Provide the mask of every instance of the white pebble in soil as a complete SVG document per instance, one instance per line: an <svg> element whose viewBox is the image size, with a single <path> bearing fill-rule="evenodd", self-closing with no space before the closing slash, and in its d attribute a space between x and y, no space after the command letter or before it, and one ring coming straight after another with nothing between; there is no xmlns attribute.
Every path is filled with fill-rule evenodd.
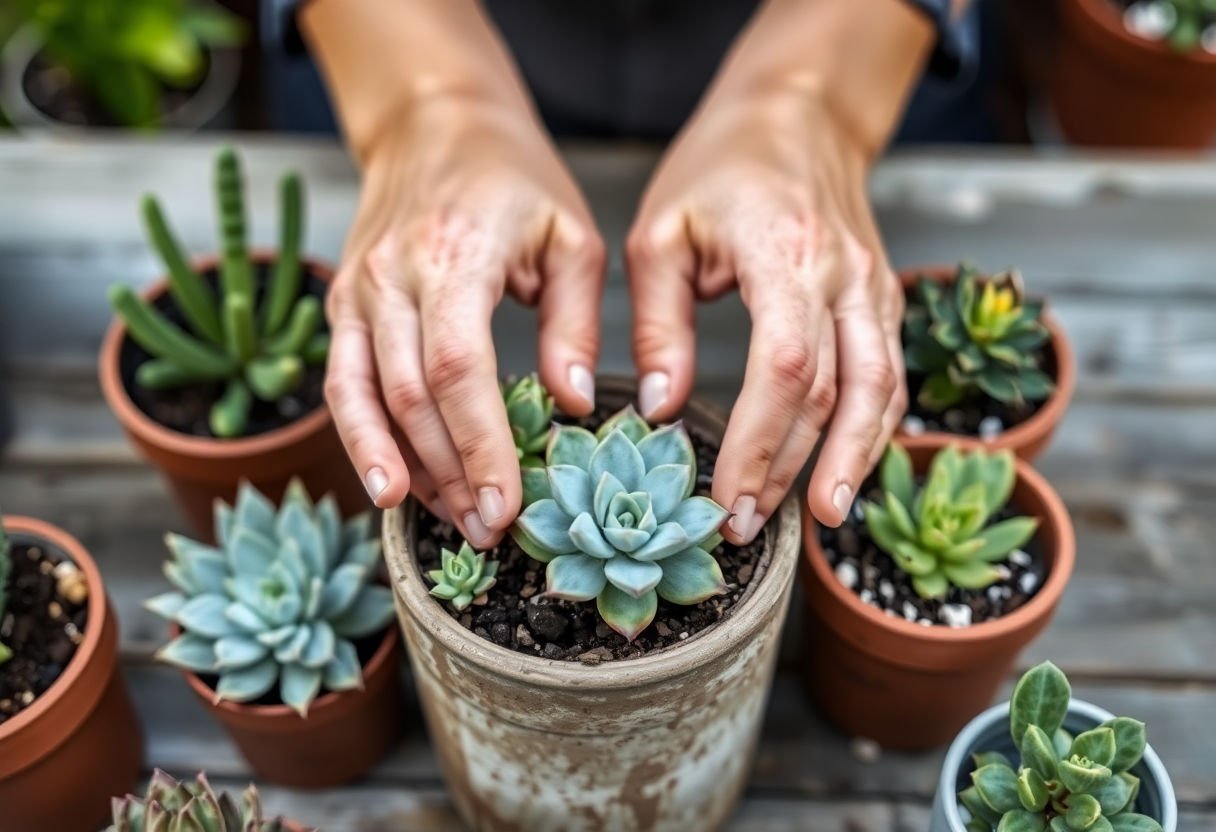
<svg viewBox="0 0 1216 832"><path fill-rule="evenodd" d="M914 437L923 435L926 429L925 421L917 416L909 414L902 421L901 425L903 432L910 436Z"/></svg>
<svg viewBox="0 0 1216 832"><path fill-rule="evenodd" d="M1001 588L997 586L990 586L986 591L986 595L990 603L995 604L999 602L1002 596L1001 593Z"/></svg>
<svg viewBox="0 0 1216 832"><path fill-rule="evenodd" d="M858 522L864 522L865 515L863 506L861 500L855 500L851 508L851 512L854 519Z"/></svg>
<svg viewBox="0 0 1216 832"><path fill-rule="evenodd" d="M879 594L884 600L889 602L894 598L895 590L890 581L883 580L879 583L878 590Z"/></svg>
<svg viewBox="0 0 1216 832"><path fill-rule="evenodd" d="M990 415L983 418L979 423L977 427L977 433L980 439L986 441L990 441L1000 436L1004 429L1004 425L1002 421L999 417Z"/></svg>
<svg viewBox="0 0 1216 832"><path fill-rule="evenodd" d="M1124 15L1125 26L1132 33L1148 39L1159 40L1166 36L1176 22L1176 12L1170 3L1154 0L1146 0L1146 2L1138 2L1127 8Z"/></svg>
<svg viewBox="0 0 1216 832"><path fill-rule="evenodd" d="M918 613L916 606L909 601L905 601L902 606L902 610L904 618L909 621L912 621L916 620Z"/></svg>
<svg viewBox="0 0 1216 832"><path fill-rule="evenodd" d="M1211 54L1216 55L1216 23L1204 29L1201 38L1201 44L1204 50Z"/></svg>
<svg viewBox="0 0 1216 832"><path fill-rule="evenodd" d="M863 737L857 737L852 740L850 744L850 750L854 758L860 762L866 764L872 764L877 762L882 756L882 748L877 742L871 739Z"/></svg>
<svg viewBox="0 0 1216 832"><path fill-rule="evenodd" d="M863 604L874 605L874 593L867 589L863 589L859 594L859 598Z"/></svg>
<svg viewBox="0 0 1216 832"><path fill-rule="evenodd" d="M1035 588L1038 584L1038 577L1032 572L1025 572L1019 577L1018 582L1019 588L1023 594L1029 595Z"/></svg>
<svg viewBox="0 0 1216 832"><path fill-rule="evenodd" d="M1029 567L1032 562L1030 555L1022 549L1014 549L1008 557L1009 562L1021 567Z"/></svg>
<svg viewBox="0 0 1216 832"><path fill-rule="evenodd" d="M961 604L943 604L938 611L939 618L943 624L953 628L960 628L970 626L972 619L972 610L969 606Z"/></svg>
<svg viewBox="0 0 1216 832"><path fill-rule="evenodd" d="M995 564L994 569L1001 581L1007 581L1012 577L1012 573L1008 567L1002 564Z"/></svg>
<svg viewBox="0 0 1216 832"><path fill-rule="evenodd" d="M842 561L835 567L835 573L838 580L847 588L851 589L856 586L858 579L858 572L856 567L853 563L846 561Z"/></svg>

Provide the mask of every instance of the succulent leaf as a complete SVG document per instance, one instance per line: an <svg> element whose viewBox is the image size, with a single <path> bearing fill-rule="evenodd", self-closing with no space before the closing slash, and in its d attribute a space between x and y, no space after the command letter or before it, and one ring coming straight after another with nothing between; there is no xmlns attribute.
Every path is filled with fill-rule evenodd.
<svg viewBox="0 0 1216 832"><path fill-rule="evenodd" d="M694 496L695 456L690 438L680 423L652 430L630 406L608 418L595 435L578 427L555 426L549 435L544 464L548 497L537 487L510 531L518 543L531 557L546 563L547 595L578 601L595 599L604 622L631 640L651 623L659 595L672 603L695 604L725 589L721 569L709 551L721 540L715 534L729 512L706 497Z"/></svg>
<svg viewBox="0 0 1216 832"><path fill-rule="evenodd" d="M215 549L172 534L166 539L171 556L164 569L178 590L147 601L150 610L181 625L183 633L159 651L158 658L190 671L217 674L216 700L254 701L276 689L280 699L303 715L322 689L336 691L361 686L361 669L351 640L371 635L386 628L394 612L390 590L371 583L380 549L378 541L369 538L370 526L366 516L342 524L332 497L314 503L299 481L290 484L279 509L249 484L242 483L234 506L218 505L216 523L221 545Z"/></svg>
<svg viewBox="0 0 1216 832"><path fill-rule="evenodd" d="M249 786L239 806L226 791L217 795L203 774L198 774L193 782L178 782L161 770L156 769L143 796L130 795L112 800L111 824L104 832L281 832L283 818L266 818L263 814L256 788Z"/></svg>

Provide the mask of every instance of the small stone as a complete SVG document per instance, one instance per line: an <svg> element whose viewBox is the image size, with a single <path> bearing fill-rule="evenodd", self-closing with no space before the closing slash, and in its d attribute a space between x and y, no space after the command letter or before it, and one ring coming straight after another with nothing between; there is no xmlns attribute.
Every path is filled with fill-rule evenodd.
<svg viewBox="0 0 1216 832"><path fill-rule="evenodd" d="M862 603L873 605L874 599L874 595L872 591L868 589L864 589L859 593L859 597Z"/></svg>
<svg viewBox="0 0 1216 832"><path fill-rule="evenodd" d="M47 606L47 613L50 618L57 619L61 617L63 613L63 608L57 601L50 601Z"/></svg>
<svg viewBox="0 0 1216 832"><path fill-rule="evenodd" d="M904 601L902 608L902 612L905 619L909 621L916 620L918 612L916 607L911 601Z"/></svg>
<svg viewBox="0 0 1216 832"><path fill-rule="evenodd" d="M995 564L994 569L1000 580L1005 581L1009 580L1012 576L1011 570L1006 566L1002 564Z"/></svg>
<svg viewBox="0 0 1216 832"><path fill-rule="evenodd" d="M997 586L990 586L986 591L986 596L989 601L994 604L1000 600L1001 596L1001 588Z"/></svg>
<svg viewBox="0 0 1216 832"><path fill-rule="evenodd" d="M878 593L885 600L890 601L893 599L895 592L894 587L890 581L883 579L878 586Z"/></svg>
<svg viewBox="0 0 1216 832"><path fill-rule="evenodd" d="M1174 26L1177 16L1175 10L1169 3L1156 0L1146 0L1146 2L1137 2L1127 8L1124 14L1124 26L1132 33L1151 40L1159 40L1165 37Z"/></svg>
<svg viewBox="0 0 1216 832"><path fill-rule="evenodd" d="M972 608L963 604L943 604L939 611L939 620L944 624L953 628L958 628L970 626L972 619Z"/></svg>
<svg viewBox="0 0 1216 832"><path fill-rule="evenodd" d="M856 531L847 525L840 526L837 530L837 544L840 550L841 555L845 557L854 557L858 554L859 548L859 543Z"/></svg>
<svg viewBox="0 0 1216 832"><path fill-rule="evenodd" d="M496 644L503 645L509 644L511 635L511 631L509 625L504 622L500 622L492 625L490 629L490 634L491 638Z"/></svg>
<svg viewBox="0 0 1216 832"><path fill-rule="evenodd" d="M865 564L863 568L863 585L868 588L873 588L881 576L881 572L878 567L872 564Z"/></svg>
<svg viewBox="0 0 1216 832"><path fill-rule="evenodd" d="M1034 590L1038 583L1038 577L1032 572L1025 572L1018 578L1018 586L1022 593L1029 595Z"/></svg>
<svg viewBox="0 0 1216 832"><path fill-rule="evenodd" d="M896 611L890 608L883 607L883 611L886 616L893 618L897 617Z"/></svg>
<svg viewBox="0 0 1216 832"><path fill-rule="evenodd" d="M851 512L853 519L857 522L863 522L865 515L862 501L856 500L852 503Z"/></svg>
<svg viewBox="0 0 1216 832"><path fill-rule="evenodd" d="M607 647L601 646L584 652L578 655L577 660L585 664L596 665L604 661L612 660L612 653Z"/></svg>
<svg viewBox="0 0 1216 832"><path fill-rule="evenodd" d="M854 564L848 561L841 561L836 567L835 572L836 576L843 586L850 589L856 586L858 579L858 572Z"/></svg>
<svg viewBox="0 0 1216 832"><path fill-rule="evenodd" d="M536 593L537 589L534 585L528 584L521 588L519 592L520 597L526 599L531 598Z"/></svg>
<svg viewBox="0 0 1216 832"><path fill-rule="evenodd" d="M563 658L564 652L562 648L552 642L548 642L543 646L542 654L545 658L557 660Z"/></svg>
<svg viewBox="0 0 1216 832"><path fill-rule="evenodd" d="M977 433L980 439L987 441L991 441L1000 435L1004 429L1003 421L999 417L990 415L983 418L979 423L977 427Z"/></svg>
<svg viewBox="0 0 1216 832"><path fill-rule="evenodd" d="M964 429L966 420L962 411L956 409L954 410L948 410L944 415L943 420L946 427L953 432L960 432Z"/></svg>
<svg viewBox="0 0 1216 832"><path fill-rule="evenodd" d="M678 638L681 640L686 640L690 635L688 631L683 631L679 633Z"/></svg>
<svg viewBox="0 0 1216 832"><path fill-rule="evenodd" d="M33 691L27 690L23 690L18 696L21 703L27 706L33 702L35 698Z"/></svg>
<svg viewBox="0 0 1216 832"><path fill-rule="evenodd" d="M529 625L535 636L550 642L556 641L561 638L569 627L569 620L567 616L553 606L534 604L530 604L525 607Z"/></svg>
<svg viewBox="0 0 1216 832"><path fill-rule="evenodd" d="M302 403L298 398L291 396L286 396L277 403L277 408L280 415L287 419L294 419L301 415L303 411Z"/></svg>
<svg viewBox="0 0 1216 832"><path fill-rule="evenodd" d="M1018 566L1027 567L1031 565L1032 560L1029 554L1023 550L1019 549L1014 549L1008 557L1009 562Z"/></svg>
<svg viewBox="0 0 1216 832"><path fill-rule="evenodd" d="M472 629L472 615L469 613L465 613L460 616L459 621L462 627L468 629Z"/></svg>
<svg viewBox="0 0 1216 832"><path fill-rule="evenodd" d="M934 626L932 621L927 618L920 618L917 623L923 626L929 627Z"/></svg>
<svg viewBox="0 0 1216 832"><path fill-rule="evenodd" d="M69 622L64 625L64 632L74 644L79 645L83 640L83 635L74 623Z"/></svg>
<svg viewBox="0 0 1216 832"><path fill-rule="evenodd" d="M595 626L595 636L600 639L608 638L612 631L604 622L600 621Z"/></svg>
<svg viewBox="0 0 1216 832"><path fill-rule="evenodd" d="M917 416L910 414L905 416L901 424L902 429L905 434L914 437L922 435L926 429L924 420Z"/></svg>
<svg viewBox="0 0 1216 832"><path fill-rule="evenodd" d="M673 633L666 623L662 621L658 621L655 625L655 628L658 635L663 638L669 638Z"/></svg>
<svg viewBox="0 0 1216 832"><path fill-rule="evenodd" d="M754 564L743 564L738 570L737 575L737 583L741 585L745 585L750 582L754 571Z"/></svg>
<svg viewBox="0 0 1216 832"><path fill-rule="evenodd" d="M867 765L876 763L882 757L882 748L877 742L871 739L862 737L855 737L850 744L850 751L853 757L860 762Z"/></svg>
<svg viewBox="0 0 1216 832"><path fill-rule="evenodd" d="M525 647L530 647L536 644L529 630L523 624L519 624L516 629L516 640L519 645Z"/></svg>

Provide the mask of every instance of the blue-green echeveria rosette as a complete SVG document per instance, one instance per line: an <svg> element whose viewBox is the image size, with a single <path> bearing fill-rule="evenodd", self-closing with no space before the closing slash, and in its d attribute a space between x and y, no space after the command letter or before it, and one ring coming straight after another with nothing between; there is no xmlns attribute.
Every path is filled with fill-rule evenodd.
<svg viewBox="0 0 1216 832"><path fill-rule="evenodd" d="M375 583L381 542L372 536L369 513L342 522L335 499L330 494L314 504L299 480L291 482L279 508L249 484L242 483L234 507L216 501L216 548L171 533L165 537L172 556L163 568L174 590L147 600L145 607L180 626L184 631L159 651L158 658L187 670L216 676L215 701L254 702L277 687L280 699L303 716L322 690L334 692L362 688L362 668L353 641L383 631L393 617L392 591Z"/></svg>
<svg viewBox="0 0 1216 832"><path fill-rule="evenodd" d="M596 600L600 615L608 625L631 641L653 621L659 598L680 605L693 605L726 590L724 577L711 551L720 540L716 532L729 513L709 498L693 495L696 476L695 453L686 429L679 423L653 429L629 406L606 421L595 434L579 426L554 426L546 452L546 482L533 495L511 531L516 541L531 557L546 563L547 596L573 601Z"/></svg>

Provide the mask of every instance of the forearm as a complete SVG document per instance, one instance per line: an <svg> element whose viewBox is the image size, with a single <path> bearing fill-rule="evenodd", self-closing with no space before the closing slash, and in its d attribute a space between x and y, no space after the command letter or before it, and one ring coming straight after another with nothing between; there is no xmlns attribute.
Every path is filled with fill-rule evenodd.
<svg viewBox="0 0 1216 832"><path fill-rule="evenodd" d="M325 76L351 150L361 161L388 120L407 115L410 109L432 98L466 97L530 112L531 105L510 55L476 0L313 0L304 7L300 17L301 29Z"/></svg>
<svg viewBox="0 0 1216 832"><path fill-rule="evenodd" d="M911 88L920 75L935 38L934 27L924 15L903 0L768 0L735 44L702 108L706 111L740 97L793 95L814 97L835 115L871 160L882 150L900 117Z"/></svg>

